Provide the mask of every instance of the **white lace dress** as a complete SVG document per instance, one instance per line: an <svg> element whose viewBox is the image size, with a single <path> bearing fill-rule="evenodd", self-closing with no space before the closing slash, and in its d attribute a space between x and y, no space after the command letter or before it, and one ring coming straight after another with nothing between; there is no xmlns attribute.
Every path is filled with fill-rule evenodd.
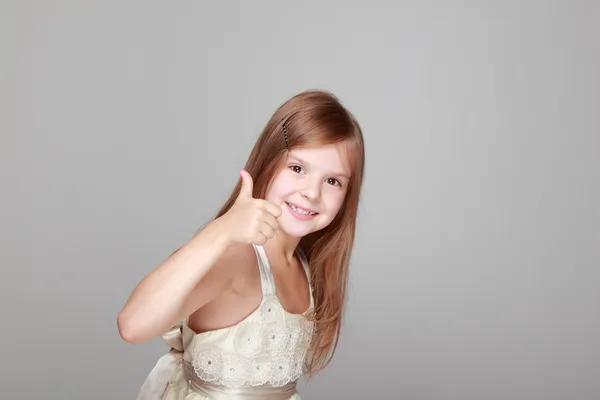
<svg viewBox="0 0 600 400"><path fill-rule="evenodd" d="M312 338L314 326L305 316L315 308L311 289L310 306L303 314L291 314L284 310L277 297L275 285L269 262L262 246L255 246L259 266L263 298L258 308L240 323L230 327L197 334L188 327L187 320L162 336L172 348L169 353L161 357L145 381L138 395L138 400L198 400L231 399L299 400L300 396L296 390L296 382L304 372L304 363ZM304 266L310 287L310 275L304 254L298 252Z"/></svg>

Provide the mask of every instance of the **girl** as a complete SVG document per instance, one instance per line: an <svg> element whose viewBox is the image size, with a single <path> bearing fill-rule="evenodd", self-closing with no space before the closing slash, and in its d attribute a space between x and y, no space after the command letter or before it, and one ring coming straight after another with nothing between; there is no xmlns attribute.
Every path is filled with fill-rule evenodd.
<svg viewBox="0 0 600 400"><path fill-rule="evenodd" d="M172 350L161 358L142 386L138 399L300 399L295 383L303 373L313 374L327 365L337 346L345 300L348 271L354 240L357 213L365 160L363 138L359 124L331 93L308 90L290 99L275 112L258 139L233 193L213 220L140 282L117 317L120 336L129 343L143 343L161 334Z"/></svg>

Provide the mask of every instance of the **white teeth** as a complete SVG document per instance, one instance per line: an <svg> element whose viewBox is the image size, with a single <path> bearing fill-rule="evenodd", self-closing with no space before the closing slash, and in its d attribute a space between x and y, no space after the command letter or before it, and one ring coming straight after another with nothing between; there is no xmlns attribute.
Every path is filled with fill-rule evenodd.
<svg viewBox="0 0 600 400"><path fill-rule="evenodd" d="M295 206L295 205L288 203L291 208L296 212L300 214L307 215L312 215L317 214L314 212L305 210Z"/></svg>

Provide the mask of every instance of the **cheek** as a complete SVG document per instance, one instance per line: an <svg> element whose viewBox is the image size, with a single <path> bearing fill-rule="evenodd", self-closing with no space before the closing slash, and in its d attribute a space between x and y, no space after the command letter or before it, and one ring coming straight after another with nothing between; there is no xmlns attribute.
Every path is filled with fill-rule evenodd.
<svg viewBox="0 0 600 400"><path fill-rule="evenodd" d="M277 178L279 179L274 180L272 185L267 193L267 200L274 201L278 201L287 195L288 195L291 190L293 185L289 182L284 179Z"/></svg>
<svg viewBox="0 0 600 400"><path fill-rule="evenodd" d="M332 193L328 195L327 202L328 206L328 210L331 215L332 218L338 213L343 203L345 197L343 193Z"/></svg>

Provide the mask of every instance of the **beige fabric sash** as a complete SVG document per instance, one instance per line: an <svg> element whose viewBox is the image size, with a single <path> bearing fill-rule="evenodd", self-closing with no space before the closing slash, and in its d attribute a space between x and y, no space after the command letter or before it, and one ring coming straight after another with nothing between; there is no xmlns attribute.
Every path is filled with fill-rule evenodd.
<svg viewBox="0 0 600 400"><path fill-rule="evenodd" d="M258 399L269 400L289 400L296 392L296 382L291 382L283 387L263 386L233 388L229 388L205 382L198 378L191 364L187 361L183 361L185 376L189 383L191 389L198 393L211 399L219 400L223 399L232 400L254 400Z"/></svg>

